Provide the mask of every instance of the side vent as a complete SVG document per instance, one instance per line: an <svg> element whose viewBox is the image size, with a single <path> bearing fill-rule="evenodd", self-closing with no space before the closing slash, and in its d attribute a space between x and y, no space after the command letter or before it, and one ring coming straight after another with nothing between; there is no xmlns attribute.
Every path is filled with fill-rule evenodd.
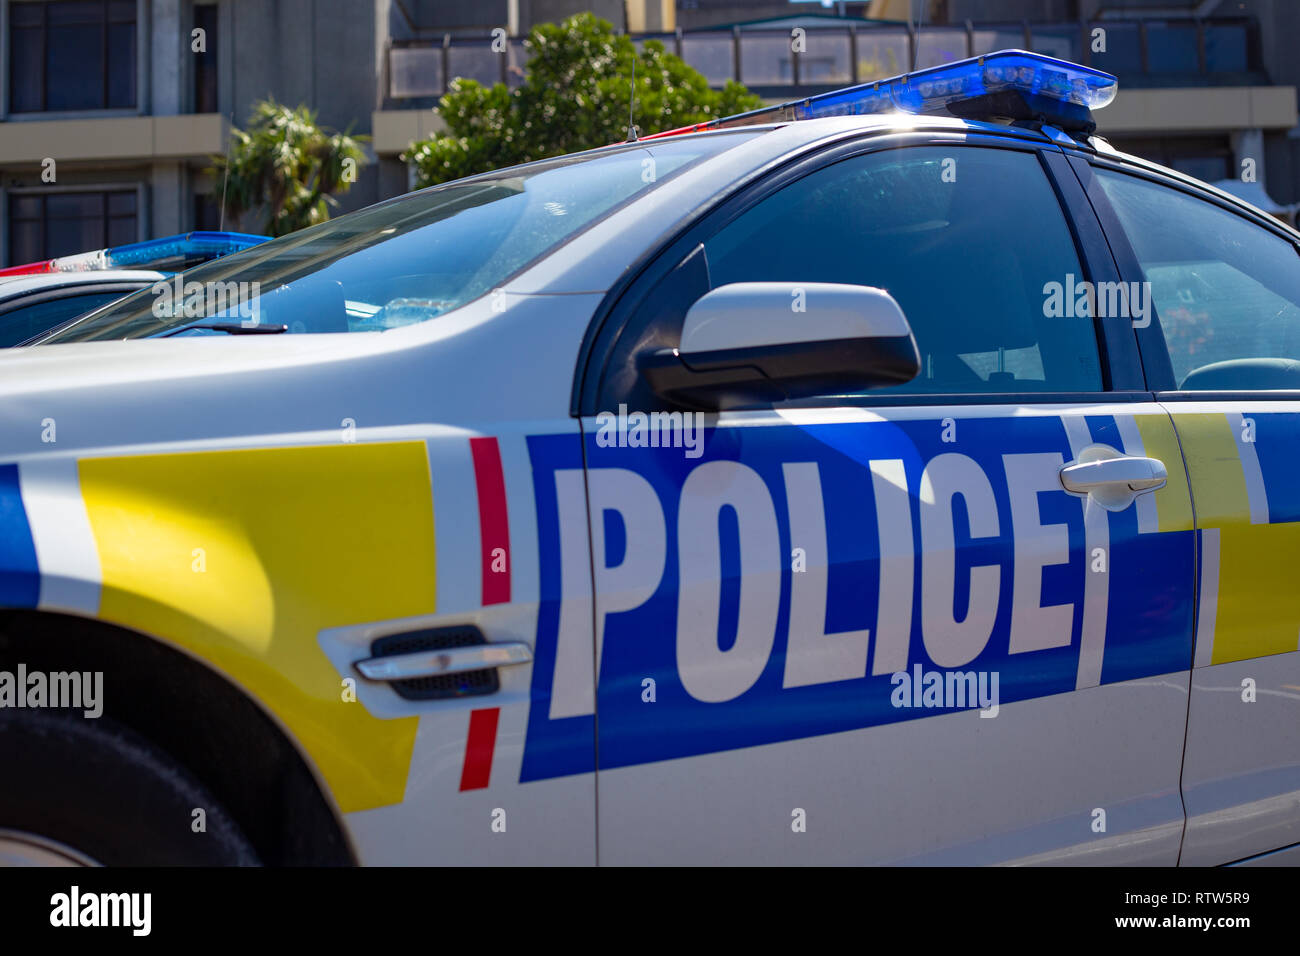
<svg viewBox="0 0 1300 956"><path fill-rule="evenodd" d="M497 692L500 687L498 667L531 662L532 656L528 645L518 642L489 643L477 626L464 625L425 629L383 636L371 642L371 658L355 663L358 671L366 680L388 682L398 695L409 700L430 700L487 695Z"/></svg>

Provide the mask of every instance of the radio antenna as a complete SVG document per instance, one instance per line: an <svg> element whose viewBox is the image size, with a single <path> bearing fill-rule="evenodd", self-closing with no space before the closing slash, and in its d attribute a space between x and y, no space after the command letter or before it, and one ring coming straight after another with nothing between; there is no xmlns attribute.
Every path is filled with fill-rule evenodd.
<svg viewBox="0 0 1300 956"><path fill-rule="evenodd" d="M632 69L631 90L629 112L629 120L628 133L626 142L638 142L638 129L634 123L635 101L635 70L637 55L635 44L633 48Z"/></svg>

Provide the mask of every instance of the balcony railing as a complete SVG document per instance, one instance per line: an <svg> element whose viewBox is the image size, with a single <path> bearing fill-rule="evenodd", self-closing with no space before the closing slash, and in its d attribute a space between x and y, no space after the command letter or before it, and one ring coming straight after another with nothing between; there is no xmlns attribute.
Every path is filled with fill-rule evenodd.
<svg viewBox="0 0 1300 956"><path fill-rule="evenodd" d="M1115 74L1129 86L1234 85L1263 81L1257 25L1245 17L1204 20L1117 20L1047 24L1011 23L913 29L901 26L849 25L806 29L798 52L789 30L755 28L694 31L632 37L639 46L654 38L698 70L716 87L735 79L766 98L787 98L899 74L914 67L920 69L1004 48L1021 48L1095 66ZM494 52L490 38L445 37L440 42L398 41L388 49L388 98L393 106L422 105L443 95L453 78L468 77L486 84L502 82L513 87L521 84L528 59L522 38L510 38L503 52Z"/></svg>

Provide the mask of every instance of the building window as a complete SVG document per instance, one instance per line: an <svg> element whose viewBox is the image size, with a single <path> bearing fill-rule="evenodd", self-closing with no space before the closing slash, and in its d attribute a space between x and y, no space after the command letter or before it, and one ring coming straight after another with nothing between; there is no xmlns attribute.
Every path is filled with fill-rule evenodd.
<svg viewBox="0 0 1300 956"><path fill-rule="evenodd" d="M137 208L137 192L132 189L128 191L63 192L32 194L11 194L9 198L9 227L8 246L10 263L20 264L100 249L138 241Z"/></svg>
<svg viewBox="0 0 1300 956"><path fill-rule="evenodd" d="M56 0L52 2L25 2L9 3L10 109L11 113L131 108L136 105L137 24L135 0Z"/></svg>
<svg viewBox="0 0 1300 956"><path fill-rule="evenodd" d="M205 52L194 54L194 73L193 108L195 113L219 113L218 98L217 65L218 9L217 4L196 4L193 11L194 19L194 28L203 30Z"/></svg>

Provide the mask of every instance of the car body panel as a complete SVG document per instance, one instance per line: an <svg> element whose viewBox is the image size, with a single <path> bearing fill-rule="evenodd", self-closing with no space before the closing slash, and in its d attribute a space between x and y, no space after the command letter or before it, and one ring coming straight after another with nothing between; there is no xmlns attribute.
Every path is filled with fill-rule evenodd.
<svg viewBox="0 0 1300 956"><path fill-rule="evenodd" d="M1193 411L1147 401L951 404L722 414L708 421L703 460L600 447L598 420L574 418L570 404L592 320L629 275L709 208L777 167L839 142L891 133L998 136L1067 151L1040 133L935 117L845 117L778 126L687 170L593 225L503 285L501 310L486 296L432 321L381 333L212 337L42 346L0 356L0 604L101 618L183 650L223 674L274 717L311 765L364 863L1000 862L1176 863L1183 840L1182 784L1208 827L1183 862L1225 862L1282 845L1289 804L1267 805L1275 820L1258 839L1218 822L1250 805L1250 782L1182 758L1190 683L1231 681L1260 646L1283 666L1259 687L1281 696L1242 720L1192 702L1191 727L1222 726L1221 742L1285 732L1274 715L1293 705L1281 632L1261 638L1246 607L1224 613L1204 663L1191 629L1209 594L1199 483L1232 485L1218 533L1252 550L1251 499L1220 474L1227 445L1184 459L1173 420ZM854 681L784 683L794 589L791 520L815 526L784 489L816 471L825 508L872 495L876 447L899 463L908 512L931 506L918 484L922 468L940 454L964 454L989 481L1000 530L983 563L999 566L996 635L980 665L1008 674L1000 717L986 721L972 708L901 714L889 704L891 668ZM771 496L758 522L781 546L740 573L696 541L693 560L718 559L703 583L749 577L765 594L772 640L751 655L752 688L722 699L704 675L689 694L679 658L678 602L701 581L681 578L677 518L688 476L702 464L731 466L713 490L738 482ZM532 662L502 669L496 695L415 702L356 675L377 636L466 623L531 648ZM1006 455L1038 455L1040 471L1099 441L1166 462L1168 485L1111 515L1057 489L1028 489L1041 527L1017 532ZM804 608L836 633L880 629L861 609L842 610L858 576L907 553L879 548L874 509L837 521L824 509L825 593ZM1009 649L1011 616L1071 604L1068 640L1016 659ZM1032 564L1058 545L1064 526L1070 557L1029 597L1014 584L1018 543ZM927 603L918 584L897 615L904 667L926 661L911 633ZM935 443L947 419L983 438L954 450ZM1257 560L1260 589L1286 586ZM793 809L806 811L807 832L791 830ZM1107 552L1107 571L1092 571L1096 547Z"/></svg>

